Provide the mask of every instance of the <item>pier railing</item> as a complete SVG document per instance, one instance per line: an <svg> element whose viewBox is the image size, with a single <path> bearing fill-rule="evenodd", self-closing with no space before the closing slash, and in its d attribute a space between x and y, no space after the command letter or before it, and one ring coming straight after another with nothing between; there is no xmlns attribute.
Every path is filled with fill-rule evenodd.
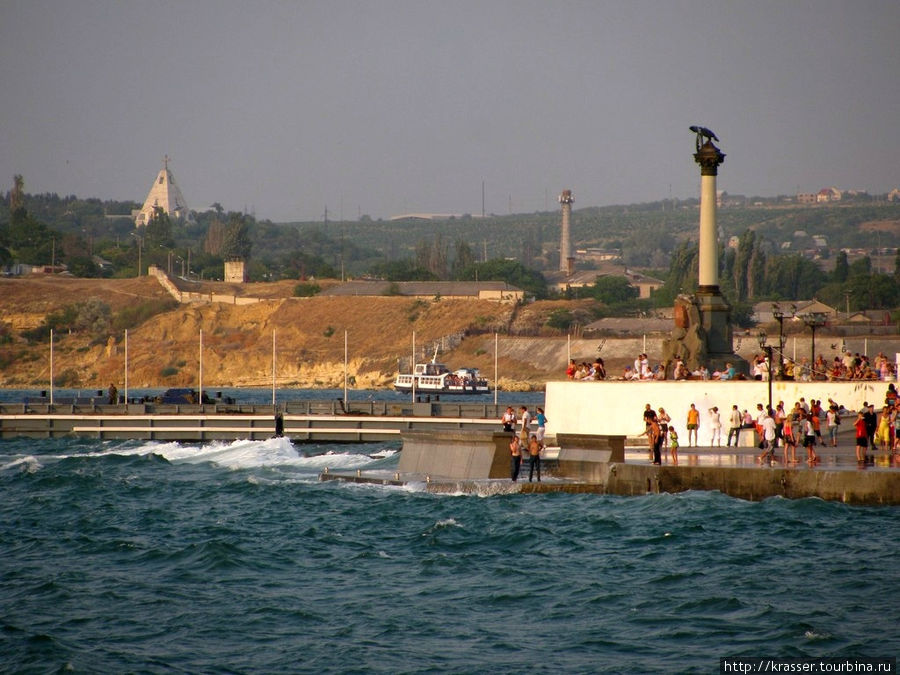
<svg viewBox="0 0 900 675"><path fill-rule="evenodd" d="M246 439L257 440L275 436L277 415L283 428L283 435L296 441L349 442L398 440L401 432L411 430L483 429L496 430L500 427L499 419L506 406L471 402L424 402L350 401L345 408L342 399L287 402L275 405L243 404L175 404L133 403L116 405L96 404L0 403L0 438L21 437L44 438L77 436L106 439L133 439L173 441L194 441Z"/></svg>

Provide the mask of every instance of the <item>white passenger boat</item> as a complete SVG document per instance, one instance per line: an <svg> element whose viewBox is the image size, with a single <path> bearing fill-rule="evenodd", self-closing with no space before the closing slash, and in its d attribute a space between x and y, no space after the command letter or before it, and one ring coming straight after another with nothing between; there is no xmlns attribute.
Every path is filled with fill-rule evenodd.
<svg viewBox="0 0 900 675"><path fill-rule="evenodd" d="M460 395L481 394L491 393L491 389L487 380L481 376L477 369L463 368L452 371L445 365L437 362L433 359L430 363L415 364L414 373L401 373L396 376L394 383L395 389L402 392L412 392L414 387L416 393L431 394Z"/></svg>

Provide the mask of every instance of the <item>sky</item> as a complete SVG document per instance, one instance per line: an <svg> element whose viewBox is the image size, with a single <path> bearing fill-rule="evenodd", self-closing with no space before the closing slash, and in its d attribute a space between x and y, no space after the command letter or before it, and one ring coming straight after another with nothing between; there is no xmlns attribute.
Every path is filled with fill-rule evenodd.
<svg viewBox="0 0 900 675"><path fill-rule="evenodd" d="M14 174L23 174L26 191L143 202L166 156L189 207L201 211L214 204L278 222L329 219L385 218L409 212L482 213L501 214L553 210L561 190L572 189L576 208L699 196L699 179L690 124L713 129L727 158L719 170L718 187L731 193L764 196L815 191L827 186L881 193L900 186L900 3L895 0L620 0L367 0L77 0L0 0L0 193L12 188Z"/></svg>

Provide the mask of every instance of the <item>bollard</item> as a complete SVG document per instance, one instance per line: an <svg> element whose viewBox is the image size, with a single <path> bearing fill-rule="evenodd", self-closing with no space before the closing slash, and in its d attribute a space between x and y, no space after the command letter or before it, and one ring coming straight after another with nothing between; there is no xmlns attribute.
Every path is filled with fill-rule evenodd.
<svg viewBox="0 0 900 675"><path fill-rule="evenodd" d="M399 472L396 472L395 475L395 480L399 481L400 480L400 476Z"/></svg>
<svg viewBox="0 0 900 675"><path fill-rule="evenodd" d="M360 477L361 475L361 470L359 469L358 468L356 473L357 477Z"/></svg>
<svg viewBox="0 0 900 675"><path fill-rule="evenodd" d="M430 475L426 475L426 483L430 483L431 482Z"/></svg>
<svg viewBox="0 0 900 675"><path fill-rule="evenodd" d="M330 473L329 472L329 468L326 466L324 469L323 473L326 474Z"/></svg>

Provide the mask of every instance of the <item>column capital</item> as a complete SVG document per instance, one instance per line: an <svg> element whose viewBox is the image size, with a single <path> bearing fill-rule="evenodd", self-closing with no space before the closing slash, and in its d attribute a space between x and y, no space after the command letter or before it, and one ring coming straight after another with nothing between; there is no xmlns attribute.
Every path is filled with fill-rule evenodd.
<svg viewBox="0 0 900 675"><path fill-rule="evenodd" d="M694 155L695 161L700 165L701 171L701 176L706 175L716 176L717 172L718 166L723 163L726 155L719 150L712 142L711 140L707 140Z"/></svg>

